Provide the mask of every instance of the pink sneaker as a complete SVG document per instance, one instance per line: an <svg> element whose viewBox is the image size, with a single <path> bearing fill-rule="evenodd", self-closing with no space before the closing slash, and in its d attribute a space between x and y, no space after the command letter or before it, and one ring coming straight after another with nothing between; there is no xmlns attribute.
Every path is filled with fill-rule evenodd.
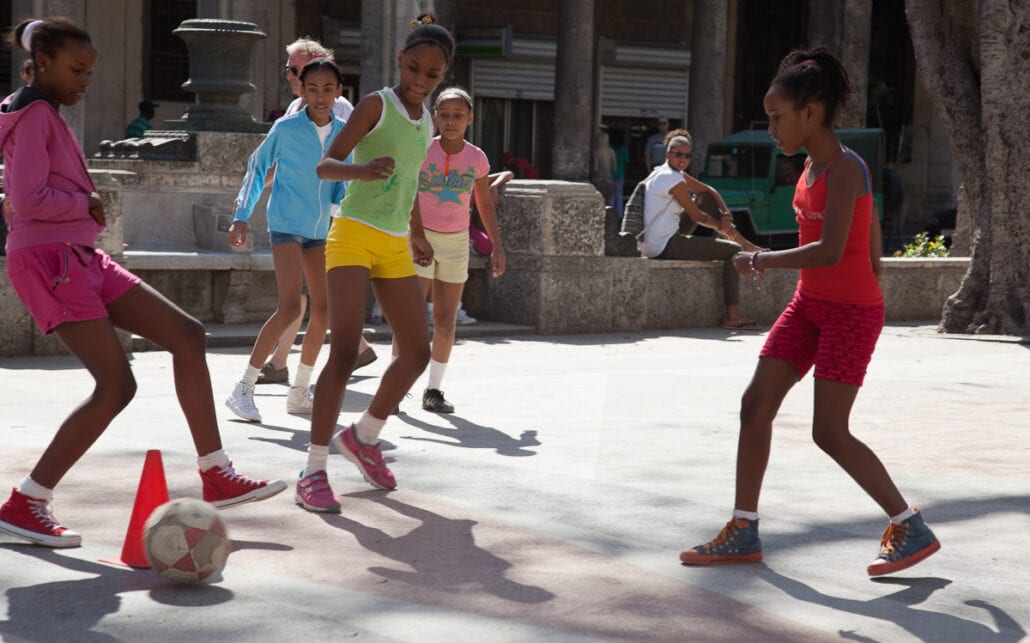
<svg viewBox="0 0 1030 643"><path fill-rule="evenodd" d="M203 481L203 499L219 508L227 508L249 502L267 499L287 489L287 483L281 480L259 481L236 472L231 461L222 467L213 467L205 471L199 471Z"/></svg>
<svg viewBox="0 0 1030 643"><path fill-rule="evenodd" d="M357 438L354 424L333 436L332 441L339 453L358 466L366 481L379 489L392 490L396 488L396 481L394 476L387 466L378 443L372 446L361 444Z"/></svg>
<svg viewBox="0 0 1030 643"><path fill-rule="evenodd" d="M340 504L335 497L328 481L326 471L320 470L308 475L301 471L295 496L295 502L307 510L312 512L335 513L340 513Z"/></svg>
<svg viewBox="0 0 1030 643"><path fill-rule="evenodd" d="M33 498L12 489L12 496L0 509L0 531L22 538L36 544L56 548L77 547L81 545L81 535L60 525L51 514L50 501Z"/></svg>

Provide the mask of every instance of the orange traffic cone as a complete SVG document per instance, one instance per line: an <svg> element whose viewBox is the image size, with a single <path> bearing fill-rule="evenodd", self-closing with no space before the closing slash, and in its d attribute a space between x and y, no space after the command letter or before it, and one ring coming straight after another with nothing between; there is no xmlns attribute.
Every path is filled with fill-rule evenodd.
<svg viewBox="0 0 1030 643"><path fill-rule="evenodd" d="M144 526L147 519L156 508L170 501L160 451L148 449L141 477L123 548L119 559L105 559L101 562L110 562L136 568L150 568L143 546Z"/></svg>

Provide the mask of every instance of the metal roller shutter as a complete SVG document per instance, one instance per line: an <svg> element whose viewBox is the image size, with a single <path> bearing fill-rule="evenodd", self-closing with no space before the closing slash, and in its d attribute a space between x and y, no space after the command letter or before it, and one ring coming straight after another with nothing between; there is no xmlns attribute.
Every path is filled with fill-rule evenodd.
<svg viewBox="0 0 1030 643"><path fill-rule="evenodd" d="M536 62L501 59L480 58L473 60L471 78L473 94L477 97L487 97L537 100L554 101L555 70L553 62Z"/></svg>
<svg viewBox="0 0 1030 643"><path fill-rule="evenodd" d="M688 73L684 70L660 70L636 68L603 66L601 72L601 82L600 91L602 116L637 117L653 117L659 114L674 118L684 118L686 114L688 93Z"/></svg>

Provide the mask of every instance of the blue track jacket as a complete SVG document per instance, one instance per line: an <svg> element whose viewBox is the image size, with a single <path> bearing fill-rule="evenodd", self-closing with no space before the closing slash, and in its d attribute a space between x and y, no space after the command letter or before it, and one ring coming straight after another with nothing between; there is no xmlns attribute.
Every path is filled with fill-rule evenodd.
<svg viewBox="0 0 1030 643"><path fill-rule="evenodd" d="M346 182L321 180L316 173L316 166L344 125L343 121L334 117L331 122L331 129L324 146L320 143L315 126L304 109L297 113L281 118L274 123L266 138L250 157L245 178L237 198L238 204L234 220L247 222L262 193L267 172L272 166L276 167L271 192L267 206L267 219L269 231L300 235L310 239L326 239L332 214L342 199L345 191Z"/></svg>

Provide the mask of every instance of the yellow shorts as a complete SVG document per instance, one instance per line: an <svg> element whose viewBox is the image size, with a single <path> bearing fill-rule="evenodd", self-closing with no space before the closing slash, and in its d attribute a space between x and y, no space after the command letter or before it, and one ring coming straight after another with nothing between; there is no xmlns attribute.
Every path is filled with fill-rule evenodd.
<svg viewBox="0 0 1030 643"><path fill-rule="evenodd" d="M414 264L407 235L400 237L391 235L354 220L343 218L337 218L332 221L327 240L325 253L327 271L337 267L350 266L361 266L369 269L372 278L394 279L415 276Z"/></svg>
<svg viewBox="0 0 1030 643"><path fill-rule="evenodd" d="M427 266L414 265L415 272L420 278L435 279L449 283L466 283L468 276L469 254L469 235L467 229L459 232L449 233L444 233L426 229L425 234L434 252L433 261Z"/></svg>

